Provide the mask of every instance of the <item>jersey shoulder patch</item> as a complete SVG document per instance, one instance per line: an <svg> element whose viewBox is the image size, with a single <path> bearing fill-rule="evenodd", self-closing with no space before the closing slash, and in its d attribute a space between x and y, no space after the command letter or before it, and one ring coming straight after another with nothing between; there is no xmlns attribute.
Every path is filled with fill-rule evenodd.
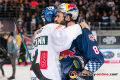
<svg viewBox="0 0 120 80"><path fill-rule="evenodd" d="M59 25L59 26L55 28L58 29L62 27L64 25Z"/></svg>

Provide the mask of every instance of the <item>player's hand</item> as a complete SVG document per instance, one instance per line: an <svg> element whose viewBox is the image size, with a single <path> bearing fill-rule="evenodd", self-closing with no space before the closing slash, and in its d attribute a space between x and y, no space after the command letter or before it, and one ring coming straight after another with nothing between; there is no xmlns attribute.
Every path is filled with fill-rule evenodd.
<svg viewBox="0 0 120 80"><path fill-rule="evenodd" d="M91 72L85 69L81 72L87 74L91 73Z"/></svg>
<svg viewBox="0 0 120 80"><path fill-rule="evenodd" d="M7 56L10 57L10 54L8 52Z"/></svg>
<svg viewBox="0 0 120 80"><path fill-rule="evenodd" d="M84 28L88 28L86 29L90 30L90 28L87 23L83 22L80 23L80 24L82 28L83 29Z"/></svg>
<svg viewBox="0 0 120 80"><path fill-rule="evenodd" d="M34 33L33 41L35 39L36 35L37 34L39 30L36 30Z"/></svg>

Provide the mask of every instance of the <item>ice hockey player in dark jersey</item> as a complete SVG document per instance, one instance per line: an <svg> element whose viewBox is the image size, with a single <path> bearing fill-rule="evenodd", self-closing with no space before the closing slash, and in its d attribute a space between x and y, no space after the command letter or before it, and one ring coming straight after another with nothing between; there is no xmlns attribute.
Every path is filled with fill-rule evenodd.
<svg viewBox="0 0 120 80"><path fill-rule="evenodd" d="M84 71L89 71L87 72L93 73L97 71L103 64L104 63L104 59L102 54L96 41L94 38L93 34L88 29L84 28L81 35L80 35L73 41L71 46L70 49L64 51L60 53L60 58L59 58L61 63L62 69L62 80L94 80L93 77L94 76L81 76L75 74L84 73ZM74 76L72 77L70 76L71 72L72 72L75 71Z"/></svg>

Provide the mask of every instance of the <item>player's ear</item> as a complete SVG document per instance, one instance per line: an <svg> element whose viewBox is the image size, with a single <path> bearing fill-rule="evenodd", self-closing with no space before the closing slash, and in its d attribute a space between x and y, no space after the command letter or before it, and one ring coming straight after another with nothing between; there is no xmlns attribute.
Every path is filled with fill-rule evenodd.
<svg viewBox="0 0 120 80"><path fill-rule="evenodd" d="M85 28L86 28L90 30L90 28L87 23L83 22L80 23L81 27L82 25L82 29Z"/></svg>
<svg viewBox="0 0 120 80"><path fill-rule="evenodd" d="M66 21L70 21L71 19L70 15L67 15L65 18Z"/></svg>

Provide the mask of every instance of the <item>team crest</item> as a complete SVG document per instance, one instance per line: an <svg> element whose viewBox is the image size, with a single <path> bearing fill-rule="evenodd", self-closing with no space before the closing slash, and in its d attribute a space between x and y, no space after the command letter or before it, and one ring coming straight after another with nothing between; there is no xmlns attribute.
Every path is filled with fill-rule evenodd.
<svg viewBox="0 0 120 80"><path fill-rule="evenodd" d="M92 34L89 34L89 39L92 41L94 41L95 38L94 37Z"/></svg>

